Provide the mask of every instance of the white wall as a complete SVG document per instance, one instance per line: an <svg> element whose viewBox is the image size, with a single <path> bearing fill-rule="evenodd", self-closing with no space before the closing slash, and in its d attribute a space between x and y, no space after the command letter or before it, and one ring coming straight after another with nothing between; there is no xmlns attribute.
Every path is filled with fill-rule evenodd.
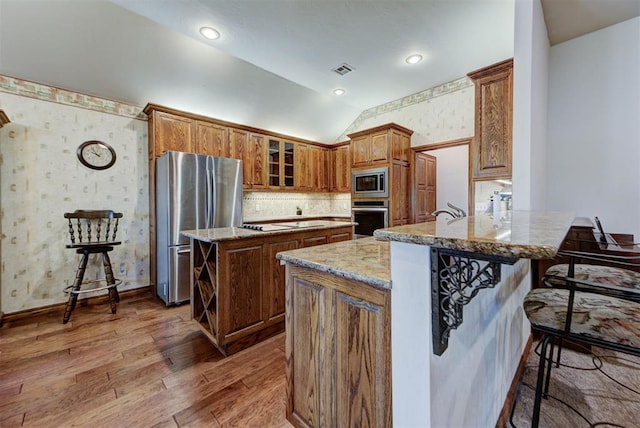
<svg viewBox="0 0 640 428"><path fill-rule="evenodd" d="M544 165L546 146L548 72L548 61L549 43L540 0L533 1L517 1L515 11L514 68L514 108L513 131L513 201L514 209L523 210L544 210L545 181L544 176Z"/></svg>
<svg viewBox="0 0 640 428"><path fill-rule="evenodd" d="M631 233L640 239L640 18L636 18L551 47L549 63L548 146L546 159L547 167L546 179L548 190L546 199L547 209L575 211L578 216L599 217L607 231Z"/></svg>
<svg viewBox="0 0 640 428"><path fill-rule="evenodd" d="M447 201L468 212L468 167L469 145L462 145L453 147L446 148L427 151L425 153L436 157L437 161L436 194L436 208L447 208Z"/></svg>

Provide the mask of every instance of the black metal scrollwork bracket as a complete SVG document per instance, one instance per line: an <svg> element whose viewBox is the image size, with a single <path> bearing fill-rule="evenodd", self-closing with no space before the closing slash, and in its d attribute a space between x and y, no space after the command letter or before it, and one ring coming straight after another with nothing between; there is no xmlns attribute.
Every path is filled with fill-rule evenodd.
<svg viewBox="0 0 640 428"><path fill-rule="evenodd" d="M441 355L448 348L448 339L452 330L457 328L463 323L463 306L469 303L481 289L492 288L501 281L501 264L513 265L518 259L449 249L431 247L431 284L432 316L432 330L433 350L436 355Z"/></svg>

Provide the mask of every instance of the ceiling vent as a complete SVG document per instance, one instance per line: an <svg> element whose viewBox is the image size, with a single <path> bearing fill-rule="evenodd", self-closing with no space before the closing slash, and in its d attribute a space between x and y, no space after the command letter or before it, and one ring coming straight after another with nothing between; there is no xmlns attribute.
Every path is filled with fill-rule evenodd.
<svg viewBox="0 0 640 428"><path fill-rule="evenodd" d="M345 63L344 63L333 69L331 70L334 72L342 76L346 75L348 73L353 71L354 69L353 67Z"/></svg>

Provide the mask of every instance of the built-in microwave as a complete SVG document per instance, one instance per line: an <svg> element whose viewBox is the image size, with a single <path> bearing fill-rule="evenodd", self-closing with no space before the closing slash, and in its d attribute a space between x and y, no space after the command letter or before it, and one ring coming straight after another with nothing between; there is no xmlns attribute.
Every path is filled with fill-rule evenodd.
<svg viewBox="0 0 640 428"><path fill-rule="evenodd" d="M375 197L389 197L388 186L388 167L381 167L383 168L378 168L363 170L356 170L352 171L352 196L357 198L362 197L370 198Z"/></svg>

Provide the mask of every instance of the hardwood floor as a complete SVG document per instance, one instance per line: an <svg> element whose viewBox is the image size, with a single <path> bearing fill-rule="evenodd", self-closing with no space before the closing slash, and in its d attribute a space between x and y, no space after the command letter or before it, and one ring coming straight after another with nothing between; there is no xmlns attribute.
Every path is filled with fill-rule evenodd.
<svg viewBox="0 0 640 428"><path fill-rule="evenodd" d="M36 426L53 427L63 426L120 427L291 427L285 418L285 382L284 333L224 359L189 319L189 305L167 308L152 295L139 295L121 299L117 314L112 315L106 303L78 305L67 325L62 324L62 312L37 316L30 319L7 322L0 330L0 427Z"/></svg>

